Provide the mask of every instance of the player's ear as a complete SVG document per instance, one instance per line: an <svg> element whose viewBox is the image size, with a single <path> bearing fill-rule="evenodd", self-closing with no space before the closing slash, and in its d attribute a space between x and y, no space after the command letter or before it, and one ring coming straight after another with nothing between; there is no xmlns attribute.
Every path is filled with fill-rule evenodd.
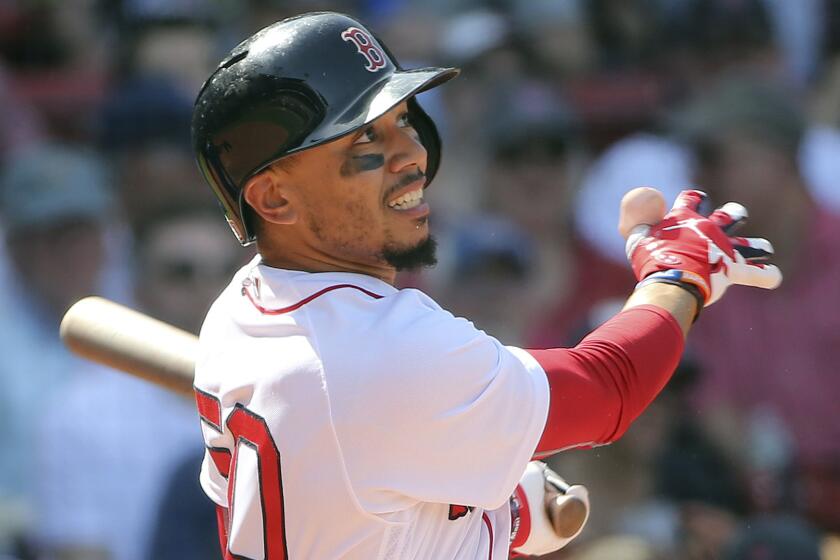
<svg viewBox="0 0 840 560"><path fill-rule="evenodd" d="M298 219L298 214L295 203L296 199L287 182L283 181L283 177L269 168L249 179L245 186L243 195L246 201L262 219L269 223L281 225L290 225L296 223Z"/></svg>

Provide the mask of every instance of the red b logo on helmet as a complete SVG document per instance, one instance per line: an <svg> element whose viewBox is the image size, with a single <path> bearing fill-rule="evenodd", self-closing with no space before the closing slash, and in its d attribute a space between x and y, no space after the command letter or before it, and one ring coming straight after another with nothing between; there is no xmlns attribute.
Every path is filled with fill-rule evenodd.
<svg viewBox="0 0 840 560"><path fill-rule="evenodd" d="M358 52L367 59L366 71L375 72L386 66L386 58L382 51L374 42L370 35L363 30L357 27L350 27L342 32L341 36L343 40L352 42L356 47Z"/></svg>

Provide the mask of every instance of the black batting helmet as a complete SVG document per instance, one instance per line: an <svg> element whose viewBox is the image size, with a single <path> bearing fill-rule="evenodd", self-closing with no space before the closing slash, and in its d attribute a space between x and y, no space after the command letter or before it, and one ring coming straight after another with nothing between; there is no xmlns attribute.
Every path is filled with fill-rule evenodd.
<svg viewBox="0 0 840 560"><path fill-rule="evenodd" d="M349 134L379 117L404 100L408 100L409 118L428 153L427 184L433 179L440 159L440 140L434 124L412 96L455 77L459 70L451 68L429 68L403 70L385 46L359 22L346 15L328 12L302 14L268 26L235 47L203 85L196 100L192 123L193 144L200 170L222 204L228 222L241 243L246 245L256 240L242 192L247 180L279 159Z"/></svg>

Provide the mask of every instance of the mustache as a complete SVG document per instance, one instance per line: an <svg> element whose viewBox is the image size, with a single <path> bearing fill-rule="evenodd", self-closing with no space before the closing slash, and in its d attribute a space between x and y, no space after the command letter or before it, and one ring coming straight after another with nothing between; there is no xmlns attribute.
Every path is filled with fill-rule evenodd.
<svg viewBox="0 0 840 560"><path fill-rule="evenodd" d="M425 177L426 176L424 172L418 169L417 171L406 175L399 179L396 184L389 188L384 196L384 200L387 200L393 193L402 188Z"/></svg>

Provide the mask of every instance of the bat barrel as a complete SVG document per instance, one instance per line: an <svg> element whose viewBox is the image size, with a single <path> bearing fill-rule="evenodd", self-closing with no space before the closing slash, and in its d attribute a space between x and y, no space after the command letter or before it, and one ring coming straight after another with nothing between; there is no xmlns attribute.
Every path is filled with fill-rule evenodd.
<svg viewBox="0 0 840 560"><path fill-rule="evenodd" d="M113 368L124 371L183 395L191 395L199 340L195 335L101 297L91 296L78 301L66 312L60 327L60 335L65 345L73 352L82 357Z"/></svg>

